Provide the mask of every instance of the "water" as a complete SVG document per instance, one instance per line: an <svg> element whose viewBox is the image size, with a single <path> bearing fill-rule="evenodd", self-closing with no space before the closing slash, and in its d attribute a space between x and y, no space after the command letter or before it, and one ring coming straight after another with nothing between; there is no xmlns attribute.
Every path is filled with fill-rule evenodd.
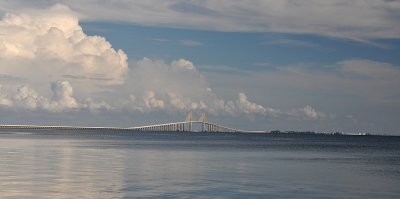
<svg viewBox="0 0 400 199"><path fill-rule="evenodd" d="M28 132L0 132L0 199L39 198L150 198L400 198L400 137L295 135L199 133L151 133L101 132L89 131L85 132L49 131L44 130Z"/></svg>

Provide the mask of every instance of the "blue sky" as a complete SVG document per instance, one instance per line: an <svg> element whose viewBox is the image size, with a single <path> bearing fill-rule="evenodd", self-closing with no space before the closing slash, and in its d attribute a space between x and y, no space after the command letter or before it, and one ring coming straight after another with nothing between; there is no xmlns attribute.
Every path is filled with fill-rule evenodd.
<svg viewBox="0 0 400 199"><path fill-rule="evenodd" d="M172 28L139 26L140 25L121 23L84 22L81 24L89 35L101 35L105 37L117 48L121 48L128 54L130 59L139 59L143 57L150 57L167 60L172 60L178 57L184 57L198 64L205 65L223 65L238 68L253 69L268 68L272 67L258 67L265 66L267 62L271 65L286 65L302 63L314 64L319 65L324 64L328 64L347 59L369 59L400 65L399 50L399 39L377 40L373 41L376 45L357 42L353 40L302 34L243 32L223 32ZM199 44L191 46L182 44L181 41L190 41L197 41Z"/></svg>
<svg viewBox="0 0 400 199"><path fill-rule="evenodd" d="M5 122L24 123L132 126L143 124L181 120L190 109L197 115L205 111L211 120L240 129L265 130L304 130L362 132L392 134L399 134L400 90L400 33L399 18L400 2L379 0L353 1L336 0L327 2L315 1L210 1L206 0L192 1L132 1L121 0L104 2L92 1L30 1L19 0L10 2L0 2L0 12L3 16L0 22L0 95L0 114L8 116Z"/></svg>

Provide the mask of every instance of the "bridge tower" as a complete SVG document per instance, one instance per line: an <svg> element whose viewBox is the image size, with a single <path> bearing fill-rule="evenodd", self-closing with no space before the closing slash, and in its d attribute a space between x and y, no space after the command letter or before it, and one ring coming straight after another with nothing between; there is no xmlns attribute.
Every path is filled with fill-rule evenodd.
<svg viewBox="0 0 400 199"><path fill-rule="evenodd" d="M202 128L202 132L206 131L205 130L205 123L207 122L207 118L205 114L206 113L202 113L201 117L199 119L200 123L201 121Z"/></svg>
<svg viewBox="0 0 400 199"><path fill-rule="evenodd" d="M192 130L193 115L192 111L189 111L186 117L185 121L188 125L188 131L191 132Z"/></svg>

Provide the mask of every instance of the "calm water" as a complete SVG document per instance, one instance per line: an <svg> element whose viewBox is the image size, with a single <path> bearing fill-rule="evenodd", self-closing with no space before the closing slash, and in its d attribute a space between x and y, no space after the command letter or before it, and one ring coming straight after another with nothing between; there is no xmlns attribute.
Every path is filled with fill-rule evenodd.
<svg viewBox="0 0 400 199"><path fill-rule="evenodd" d="M38 131L34 132L0 132L0 199L17 198L139 198L396 198L400 198L400 137L344 136L241 134L168 133L81 132L52 131Z"/></svg>

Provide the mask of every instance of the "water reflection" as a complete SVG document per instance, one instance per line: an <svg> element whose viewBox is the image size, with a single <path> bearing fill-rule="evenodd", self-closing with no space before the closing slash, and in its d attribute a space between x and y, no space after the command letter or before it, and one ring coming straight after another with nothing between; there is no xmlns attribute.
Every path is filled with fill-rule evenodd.
<svg viewBox="0 0 400 199"><path fill-rule="evenodd" d="M0 193L1 198L102 198L123 197L123 193L116 191L123 188L123 159L119 153L116 153L111 150L99 150L87 148L76 148L75 146L80 143L78 140L51 140L29 139L7 139L1 141L0 175L2 191Z"/></svg>
<svg viewBox="0 0 400 199"><path fill-rule="evenodd" d="M400 198L399 188L400 184L399 173L399 150L395 148L374 150L373 153L366 153L357 148L340 150L336 145L319 150L325 141L312 143L317 147L298 147L307 142L302 138L296 138L289 142L283 138L248 138L190 137L163 137L159 135L152 137L137 136L120 138L116 137L82 137L10 136L0 135L0 198L153 198L322 198Z"/></svg>

